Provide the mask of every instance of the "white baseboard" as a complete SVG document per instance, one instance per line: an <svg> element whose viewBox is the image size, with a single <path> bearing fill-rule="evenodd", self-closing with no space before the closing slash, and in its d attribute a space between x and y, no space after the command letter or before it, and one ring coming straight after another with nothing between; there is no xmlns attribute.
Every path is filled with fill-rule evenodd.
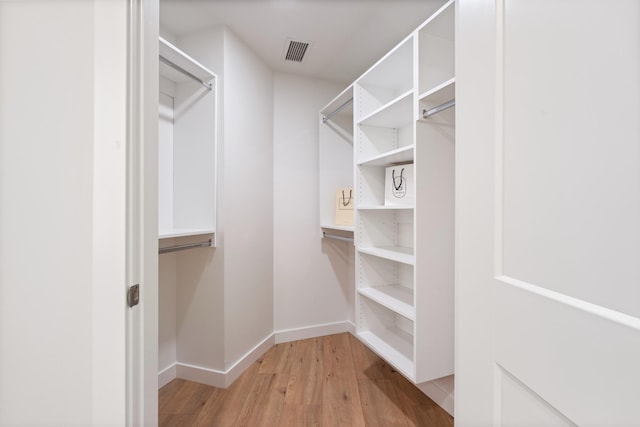
<svg viewBox="0 0 640 427"><path fill-rule="evenodd" d="M275 334L272 333L230 367L225 373L225 377L226 387L230 385L252 364L256 361L273 346L275 345Z"/></svg>
<svg viewBox="0 0 640 427"><path fill-rule="evenodd" d="M453 416L454 412L454 376L452 375L431 381L417 384L417 388L430 398L447 412Z"/></svg>
<svg viewBox="0 0 640 427"><path fill-rule="evenodd" d="M176 365L175 363L162 370L158 375L158 388L161 388L167 384L171 381L176 378Z"/></svg>
<svg viewBox="0 0 640 427"><path fill-rule="evenodd" d="M355 327L350 321L346 321L342 322L338 322L292 329L282 330L275 332L275 344L306 339L347 332L353 333Z"/></svg>
<svg viewBox="0 0 640 427"><path fill-rule="evenodd" d="M177 378L200 383L220 388L225 388L232 384L250 365L256 361L268 350L275 344L275 339L274 334L271 334L242 357L228 369L225 371L216 370L199 366L182 363L177 362L158 374L159 389L175 378Z"/></svg>

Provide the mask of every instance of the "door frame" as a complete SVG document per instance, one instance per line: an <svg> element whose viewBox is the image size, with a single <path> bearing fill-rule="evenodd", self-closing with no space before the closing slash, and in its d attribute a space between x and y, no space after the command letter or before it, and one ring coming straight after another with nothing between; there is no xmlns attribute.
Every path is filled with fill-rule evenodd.
<svg viewBox="0 0 640 427"><path fill-rule="evenodd" d="M126 309L126 425L157 425L158 419L158 224L157 210L158 176L157 148L158 134L158 68L159 0L128 0L128 120L127 211L127 285L140 284L140 305Z"/></svg>

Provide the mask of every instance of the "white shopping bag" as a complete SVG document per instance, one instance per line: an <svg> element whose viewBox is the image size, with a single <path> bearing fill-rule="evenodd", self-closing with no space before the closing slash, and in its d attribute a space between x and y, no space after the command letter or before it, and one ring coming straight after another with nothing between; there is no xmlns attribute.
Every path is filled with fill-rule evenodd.
<svg viewBox="0 0 640 427"><path fill-rule="evenodd" d="M385 206L413 206L415 202L414 175L414 165L411 163L386 168L385 175Z"/></svg>
<svg viewBox="0 0 640 427"><path fill-rule="evenodd" d="M335 223L337 225L350 226L354 226L354 206L355 200L353 188L342 188L336 191L336 200Z"/></svg>

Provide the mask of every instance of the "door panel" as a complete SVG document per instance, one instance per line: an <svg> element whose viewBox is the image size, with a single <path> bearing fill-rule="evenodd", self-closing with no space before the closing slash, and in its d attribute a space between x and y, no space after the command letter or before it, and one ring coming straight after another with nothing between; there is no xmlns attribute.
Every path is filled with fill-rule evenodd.
<svg viewBox="0 0 640 427"><path fill-rule="evenodd" d="M541 288L506 277L502 277L497 280L496 295L495 334L496 338L495 360L497 364L578 425L610 426L619 425L632 425L633 420L640 420L639 391L640 371L637 367L640 359L640 322L636 319Z"/></svg>
<svg viewBox="0 0 640 427"><path fill-rule="evenodd" d="M461 425L545 426L550 425L615 426L640 426L640 292L640 90L640 2L629 0L610 2L602 0L501 0L459 0L457 19L456 120L459 130L456 145L456 424Z"/></svg>
<svg viewBox="0 0 640 427"><path fill-rule="evenodd" d="M628 286L640 282L640 123L637 116L640 109L640 2L633 0L616 1L615 5L596 0L544 1L509 0L504 2L503 39L503 103L497 119L503 121L503 271L506 275L634 316L640 316L640 286Z"/></svg>
<svg viewBox="0 0 640 427"><path fill-rule="evenodd" d="M556 427L577 426L569 420L547 402L503 369L498 368L498 375L497 382L502 391L501 395L502 399L499 403L499 409L498 416L500 420L498 425L506 427L522 427L543 426Z"/></svg>

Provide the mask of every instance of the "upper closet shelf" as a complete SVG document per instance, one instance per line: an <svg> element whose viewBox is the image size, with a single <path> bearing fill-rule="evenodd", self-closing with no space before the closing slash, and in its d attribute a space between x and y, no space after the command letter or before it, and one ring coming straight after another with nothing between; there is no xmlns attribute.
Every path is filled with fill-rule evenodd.
<svg viewBox="0 0 640 427"><path fill-rule="evenodd" d="M183 229L161 230L159 233L159 239L163 239L181 237L194 236L211 234L215 234L215 229L211 228L205 228L201 229Z"/></svg>
<svg viewBox="0 0 640 427"><path fill-rule="evenodd" d="M350 85L324 107L321 111L323 118L322 120L324 124L336 115L340 115L353 116L353 108L348 108L353 102L353 85Z"/></svg>
<svg viewBox="0 0 640 427"><path fill-rule="evenodd" d="M409 90L378 109L359 121L359 124L381 127L392 128L399 128L411 122L412 117L411 113L413 106L413 90Z"/></svg>
<svg viewBox="0 0 640 427"><path fill-rule="evenodd" d="M159 42L160 75L174 82L184 82L190 79L194 80L200 83L210 91L213 87L211 81L215 78L215 74L211 71L172 44L160 37Z"/></svg>
<svg viewBox="0 0 640 427"><path fill-rule="evenodd" d="M420 96L421 116L423 119L425 115L431 115L443 110L455 106L455 78L452 78L424 93Z"/></svg>

